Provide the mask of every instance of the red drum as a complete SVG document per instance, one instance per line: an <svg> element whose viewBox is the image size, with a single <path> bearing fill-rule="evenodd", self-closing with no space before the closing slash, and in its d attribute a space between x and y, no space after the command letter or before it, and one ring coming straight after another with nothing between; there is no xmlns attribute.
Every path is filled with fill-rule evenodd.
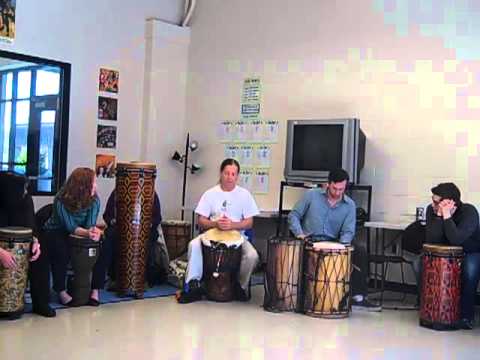
<svg viewBox="0 0 480 360"><path fill-rule="evenodd" d="M234 297L234 282L237 281L237 276L240 266L242 251L241 246L245 239L236 231L222 231L215 229L211 229L202 235L203 274L203 278L206 285L206 294L208 299L219 302L225 302L232 301Z"/></svg>
<svg viewBox="0 0 480 360"><path fill-rule="evenodd" d="M306 315L324 318L343 318L348 317L351 310L351 291L350 280L352 269L352 262L351 262L353 247L334 242L319 242L312 244L305 245L304 261L304 276L303 280L304 292L304 311Z"/></svg>
<svg viewBox="0 0 480 360"><path fill-rule="evenodd" d="M428 244L423 244L422 266L423 264L420 306L420 325L437 330L453 330L457 327L455 325L460 319L461 281L461 271L464 254L463 253L463 247Z"/></svg>
<svg viewBox="0 0 480 360"><path fill-rule="evenodd" d="M117 220L120 238L117 280L117 291L121 297L131 292L136 298L143 298L145 285L145 273L147 257L147 244L150 236L156 172L155 164L136 162L117 163L116 173L117 209Z"/></svg>
<svg viewBox="0 0 480 360"><path fill-rule="evenodd" d="M0 313L6 315L23 311L24 305L24 296L27 283L31 242L32 242L32 229L21 227L6 227L0 229L0 247L9 252L14 256L17 266L15 269L7 269L0 265Z"/></svg>
<svg viewBox="0 0 480 360"><path fill-rule="evenodd" d="M264 287L265 291L263 308L267 311L275 312L290 311L301 311L301 301L299 301L301 297L300 281L301 273L302 256L304 245L304 241L296 238L287 238L271 237L268 242L268 249L267 262Z"/></svg>

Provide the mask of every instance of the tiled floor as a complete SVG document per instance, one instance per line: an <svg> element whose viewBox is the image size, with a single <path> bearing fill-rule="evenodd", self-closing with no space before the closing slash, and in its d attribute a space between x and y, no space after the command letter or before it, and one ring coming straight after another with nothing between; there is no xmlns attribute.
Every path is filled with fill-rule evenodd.
<svg viewBox="0 0 480 360"><path fill-rule="evenodd" d="M353 312L349 319L333 320L324 320L291 313L276 314L265 312L261 307L263 299L263 287L257 285L253 290L253 300L249 303L232 303L220 304L205 301L186 305L179 305L170 297L103 305L99 308L88 307L60 310L56 318L48 319L29 314L14 322L0 322L0 359L89 359L317 359L480 359L480 326L472 331L438 332L419 327L417 311L384 311L380 313Z"/></svg>

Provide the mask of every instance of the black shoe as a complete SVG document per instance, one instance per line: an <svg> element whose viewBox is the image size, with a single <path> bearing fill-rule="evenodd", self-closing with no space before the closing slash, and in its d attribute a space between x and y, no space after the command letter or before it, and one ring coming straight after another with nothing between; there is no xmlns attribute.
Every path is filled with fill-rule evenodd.
<svg viewBox="0 0 480 360"><path fill-rule="evenodd" d="M466 318L462 318L456 325L456 327L459 329L468 330L472 330L474 327L474 321Z"/></svg>
<svg viewBox="0 0 480 360"><path fill-rule="evenodd" d="M56 316L56 311L53 309L48 305L40 307L33 307L33 313L35 313L42 316L50 318Z"/></svg>
<svg viewBox="0 0 480 360"><path fill-rule="evenodd" d="M243 302L246 302L250 300L250 297L247 292L242 288L238 282L236 282L235 287L235 300Z"/></svg>
<svg viewBox="0 0 480 360"><path fill-rule="evenodd" d="M92 298L89 298L88 303L87 301L87 305L91 306L96 307L100 306L100 301L96 299Z"/></svg>
<svg viewBox="0 0 480 360"><path fill-rule="evenodd" d="M178 303L184 304L191 303L197 301L202 300L203 294L204 292L200 284L197 280L191 280L186 286L185 284L184 290L180 291L176 296Z"/></svg>
<svg viewBox="0 0 480 360"><path fill-rule="evenodd" d="M11 312L4 312L0 313L0 318L10 321L16 320L20 318L21 318L22 315L24 311L22 310Z"/></svg>
<svg viewBox="0 0 480 360"><path fill-rule="evenodd" d="M352 308L356 310L360 310L372 312L380 312L382 309L380 305L374 304L369 301L364 297L361 301L358 301L352 300Z"/></svg>

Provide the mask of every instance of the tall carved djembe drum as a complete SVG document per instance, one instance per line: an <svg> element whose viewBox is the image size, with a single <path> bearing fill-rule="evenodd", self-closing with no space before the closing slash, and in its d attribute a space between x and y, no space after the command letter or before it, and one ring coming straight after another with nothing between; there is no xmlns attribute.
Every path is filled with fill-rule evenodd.
<svg viewBox="0 0 480 360"><path fill-rule="evenodd" d="M147 255L147 244L150 234L156 172L155 164L136 162L117 163L116 182L117 202L116 206L117 214L117 222L120 236L118 270L117 290L121 297L131 293L138 298L143 298Z"/></svg>

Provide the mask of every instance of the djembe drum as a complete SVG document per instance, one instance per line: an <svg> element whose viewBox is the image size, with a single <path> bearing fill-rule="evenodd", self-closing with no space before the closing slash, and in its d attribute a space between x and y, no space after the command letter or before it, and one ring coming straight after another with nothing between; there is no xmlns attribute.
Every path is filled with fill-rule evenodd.
<svg viewBox="0 0 480 360"><path fill-rule="evenodd" d="M156 168L154 164L135 162L117 163L116 175L117 207L117 220L120 240L119 249L119 256L117 276L117 291L120 296L124 296L131 292L137 298L143 298L145 278L147 244L150 236L156 172Z"/></svg>
<svg viewBox="0 0 480 360"><path fill-rule="evenodd" d="M32 229L21 227L6 227L0 229L0 247L12 254L17 265L15 269L8 269L0 265L0 314L7 315L22 312L24 307L24 296L27 283L29 262L30 252L31 254L32 233Z"/></svg>
<svg viewBox="0 0 480 360"><path fill-rule="evenodd" d="M72 306L81 306L88 303L91 289L92 270L99 256L100 246L100 242L91 240L91 239L71 234L69 237L69 247L73 272L73 278L69 282L68 286L69 292L72 297Z"/></svg>
<svg viewBox="0 0 480 360"><path fill-rule="evenodd" d="M464 255L462 247L430 244L423 244L422 265L423 265L420 302L420 325L437 330L455 330L456 324L460 319L461 279L462 264Z"/></svg>
<svg viewBox="0 0 480 360"><path fill-rule="evenodd" d="M219 302L225 302L232 301L234 297L234 282L237 281L237 276L240 266L242 252L241 245L245 241L238 231L223 231L216 229L210 229L202 235L203 274L203 278L206 285L206 294L208 299Z"/></svg>
<svg viewBox="0 0 480 360"><path fill-rule="evenodd" d="M166 220L161 223L162 228L169 256L172 261L187 252L188 244L192 238L191 231L191 225L189 222L178 220Z"/></svg>
<svg viewBox="0 0 480 360"><path fill-rule="evenodd" d="M265 291L263 308L267 311L275 312L290 311L301 311L301 270L304 241L296 238L285 238L273 237L268 240L267 257L267 262L264 287Z"/></svg>
<svg viewBox="0 0 480 360"><path fill-rule="evenodd" d="M348 317L351 309L351 299L350 278L352 270L351 256L352 258L353 247L334 242L319 242L305 245L304 260L304 275L303 280L304 292L304 311L306 315L324 318L343 318Z"/></svg>

